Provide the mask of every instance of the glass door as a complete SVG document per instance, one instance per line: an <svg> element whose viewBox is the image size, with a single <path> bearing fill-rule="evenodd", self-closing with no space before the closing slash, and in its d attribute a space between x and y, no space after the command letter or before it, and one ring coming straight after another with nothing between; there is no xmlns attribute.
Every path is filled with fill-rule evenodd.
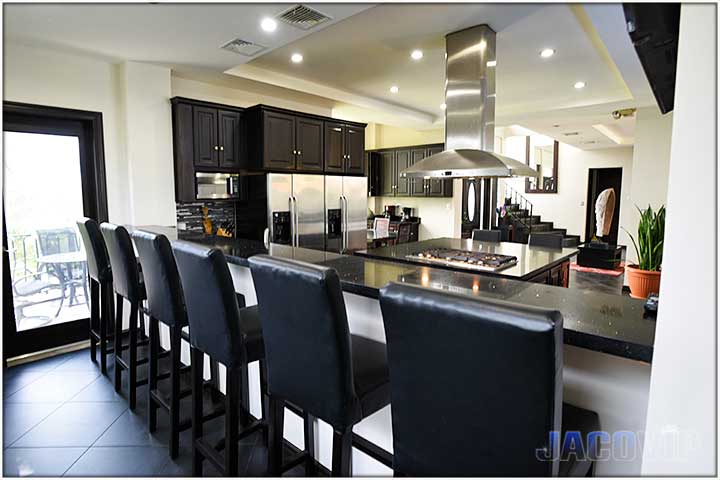
<svg viewBox="0 0 720 480"><path fill-rule="evenodd" d="M12 350L11 355L30 353L87 339L90 304L86 257L76 222L87 215L97 218L93 205L96 195L92 161L87 154L93 147L88 142L88 131L82 121L54 118L9 115L6 107L3 137L4 246L11 284L4 286L6 299L12 298L12 308L4 310L5 348Z"/></svg>

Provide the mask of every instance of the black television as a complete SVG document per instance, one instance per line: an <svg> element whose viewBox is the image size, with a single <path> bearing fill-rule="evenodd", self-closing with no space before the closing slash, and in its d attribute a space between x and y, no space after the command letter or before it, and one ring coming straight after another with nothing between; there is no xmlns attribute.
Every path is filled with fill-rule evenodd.
<svg viewBox="0 0 720 480"><path fill-rule="evenodd" d="M660 109L663 114L673 110L676 72L680 8L680 3L624 3L623 8L628 32L637 53Z"/></svg>

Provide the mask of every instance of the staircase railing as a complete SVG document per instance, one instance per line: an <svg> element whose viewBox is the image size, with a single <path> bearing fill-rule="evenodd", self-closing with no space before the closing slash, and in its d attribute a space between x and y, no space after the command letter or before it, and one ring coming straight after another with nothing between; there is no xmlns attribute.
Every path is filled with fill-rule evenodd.
<svg viewBox="0 0 720 480"><path fill-rule="evenodd" d="M523 225L527 230L529 236L532 230L533 204L517 191L505 182L503 182L504 188L504 204L508 206L508 198L511 204L516 204L520 210L525 210L529 213L526 218L527 222L521 217L512 213L514 212L507 212L512 215L514 221L516 221Z"/></svg>

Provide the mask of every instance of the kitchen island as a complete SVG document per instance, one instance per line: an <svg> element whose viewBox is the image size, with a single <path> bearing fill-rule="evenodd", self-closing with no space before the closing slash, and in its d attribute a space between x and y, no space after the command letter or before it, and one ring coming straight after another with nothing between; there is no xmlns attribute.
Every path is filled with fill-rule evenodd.
<svg viewBox="0 0 720 480"><path fill-rule="evenodd" d="M655 325L654 321L643 317L643 302L626 297L556 287L508 278L453 271L447 269L326 252L273 244L267 248L261 242L188 234L173 228L155 227L137 227L141 229L166 234L171 241L178 239L218 248L224 252L228 260L236 290L244 295L248 306L257 303L254 287L247 260L252 255L265 253L336 268L341 280L351 332L384 342L385 337L378 297L379 289L393 281L446 290L463 295L480 296L559 310L564 318L564 401L599 412L602 429L610 431L623 430L644 431ZM386 450L392 452L392 437L390 408L386 407L358 424L354 432ZM392 475L389 469L355 448L354 453L354 474L359 475ZM596 475L636 475L640 473L640 460L599 462ZM328 425L318 421L316 439L318 460L326 466L330 465L332 431ZM286 438L300 448L303 443L302 420L288 412L286 416ZM259 378L256 365L250 365L251 413L260 416Z"/></svg>

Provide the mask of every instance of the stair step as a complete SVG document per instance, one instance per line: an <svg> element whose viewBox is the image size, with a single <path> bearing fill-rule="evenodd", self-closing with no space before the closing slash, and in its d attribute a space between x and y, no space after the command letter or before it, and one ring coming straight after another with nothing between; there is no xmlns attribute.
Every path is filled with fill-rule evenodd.
<svg viewBox="0 0 720 480"><path fill-rule="evenodd" d="M551 233L561 235L564 237L568 236L567 235L567 230L563 228L555 228L548 233Z"/></svg>

